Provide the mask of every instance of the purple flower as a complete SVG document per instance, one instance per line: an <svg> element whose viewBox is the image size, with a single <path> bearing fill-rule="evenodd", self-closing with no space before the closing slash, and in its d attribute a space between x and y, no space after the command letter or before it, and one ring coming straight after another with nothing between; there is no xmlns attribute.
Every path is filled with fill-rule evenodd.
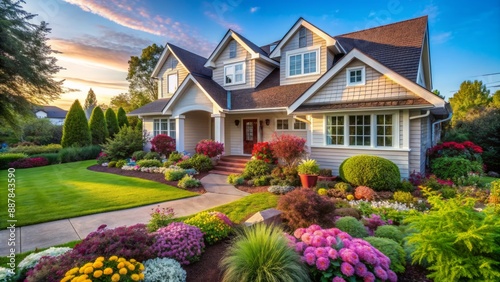
<svg viewBox="0 0 500 282"><path fill-rule="evenodd" d="M344 279L341 277L334 277L332 281L333 282L346 282L345 279Z"/></svg>
<svg viewBox="0 0 500 282"><path fill-rule="evenodd" d="M321 271L325 271L329 267L330 263L329 259L325 257L319 257L316 262L316 268Z"/></svg>
<svg viewBox="0 0 500 282"><path fill-rule="evenodd" d="M319 248L316 248L314 252L315 256L319 258L320 257L328 257L328 253L326 249L322 247L317 247Z"/></svg>
<svg viewBox="0 0 500 282"><path fill-rule="evenodd" d="M304 251L304 255L308 253L314 253L314 252L316 248L309 246L310 247L306 247Z"/></svg>
<svg viewBox="0 0 500 282"><path fill-rule="evenodd" d="M332 259L333 260L337 259L338 257L338 253L335 249L331 248L332 249L328 250L328 257Z"/></svg>
<svg viewBox="0 0 500 282"><path fill-rule="evenodd" d="M353 250L344 248L342 249L341 249L339 253L342 259L343 260L350 263L350 264L355 265L358 263L359 263L359 258L358 256Z"/></svg>
<svg viewBox="0 0 500 282"><path fill-rule="evenodd" d="M306 231L306 229L304 228L299 228L295 230L294 235L297 239L300 239L302 236Z"/></svg>
<svg viewBox="0 0 500 282"><path fill-rule="evenodd" d="M316 247L323 247L327 245L327 243L326 239L320 236L315 235L312 237L311 244L312 245Z"/></svg>
<svg viewBox="0 0 500 282"><path fill-rule="evenodd" d="M347 262L343 262L341 265L341 272L345 275L349 277L350 276L354 275L355 271L354 267L350 264Z"/></svg>
<svg viewBox="0 0 500 282"><path fill-rule="evenodd" d="M306 254L305 255L305 260L307 264L311 265L311 266L315 264L316 258L314 254L315 253L310 252Z"/></svg>
<svg viewBox="0 0 500 282"><path fill-rule="evenodd" d="M374 272L376 276L382 280L387 280L388 276L387 272L381 267L380 266L376 266L374 269Z"/></svg>
<svg viewBox="0 0 500 282"><path fill-rule="evenodd" d="M374 282L375 280L375 275L373 273L369 272L367 272L366 276L364 278L364 282Z"/></svg>
<svg viewBox="0 0 500 282"><path fill-rule="evenodd" d="M355 265L356 276L357 275L361 277L365 277L367 274L367 267L362 263L360 262Z"/></svg>
<svg viewBox="0 0 500 282"><path fill-rule="evenodd" d="M391 282L395 282L397 281L397 277L396 273L391 270L389 270L387 271L388 279Z"/></svg>
<svg viewBox="0 0 500 282"><path fill-rule="evenodd" d="M295 245L295 251L299 253L302 253L304 250L306 246L306 244L302 242L297 242Z"/></svg>
<svg viewBox="0 0 500 282"><path fill-rule="evenodd" d="M327 236L326 239L328 246L333 246L337 244L336 238L333 236Z"/></svg>
<svg viewBox="0 0 500 282"><path fill-rule="evenodd" d="M385 257L379 257L379 262L381 267L385 269L389 269L390 267L390 260L389 258L384 256Z"/></svg>
<svg viewBox="0 0 500 282"><path fill-rule="evenodd" d="M314 231L323 229L319 226L320 225L314 224L312 225L307 228L307 232L314 233Z"/></svg>

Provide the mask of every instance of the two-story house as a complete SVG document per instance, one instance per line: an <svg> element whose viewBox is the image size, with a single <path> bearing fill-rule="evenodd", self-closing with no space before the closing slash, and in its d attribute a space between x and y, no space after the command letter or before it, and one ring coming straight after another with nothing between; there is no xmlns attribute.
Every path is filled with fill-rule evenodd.
<svg viewBox="0 0 500 282"><path fill-rule="evenodd" d="M144 128L153 136L164 133L176 139L177 150L193 153L198 140L210 138L225 144L225 155L249 155L255 143L272 139L273 134L292 134L306 138L311 158L315 159L324 167L332 168L337 174L339 165L348 157L360 154L377 155L391 160L397 164L403 177L408 177L412 171L424 171L427 149L439 139L440 123L451 116L450 107L444 100L433 94L427 16L337 36L329 35L301 17L280 40L272 44L259 47L233 30L228 31L207 59L171 44L167 45L152 75L158 79L159 99L128 114L143 119Z"/></svg>

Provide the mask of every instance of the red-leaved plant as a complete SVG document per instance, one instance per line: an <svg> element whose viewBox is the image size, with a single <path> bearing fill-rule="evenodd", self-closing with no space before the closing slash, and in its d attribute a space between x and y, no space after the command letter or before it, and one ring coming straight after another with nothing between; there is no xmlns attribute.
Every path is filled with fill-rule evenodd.
<svg viewBox="0 0 500 282"><path fill-rule="evenodd" d="M277 160L273 155L273 151L272 151L269 143L267 142L259 142L254 145L252 152L252 156L256 159L261 160L269 164L277 164Z"/></svg>
<svg viewBox="0 0 500 282"><path fill-rule="evenodd" d="M165 134L160 134L156 136L151 140L152 147L151 150L160 154L163 154L168 157L172 152L176 150L176 146L175 139L174 139L169 136Z"/></svg>
<svg viewBox="0 0 500 282"><path fill-rule="evenodd" d="M196 153L205 155L211 158L220 155L224 152L224 144L213 140L207 139L203 140L201 140L196 146L195 151L196 149Z"/></svg>
<svg viewBox="0 0 500 282"><path fill-rule="evenodd" d="M48 165L49 163L47 159L43 157L34 157L32 158L28 158L20 159L16 161L9 163L9 167L18 169L19 168L30 168L44 166Z"/></svg>
<svg viewBox="0 0 500 282"><path fill-rule="evenodd" d="M479 146L470 141L466 141L462 143L455 142L446 142L436 145L429 149L429 158L433 159L441 157L462 157L468 159L472 161L481 161L481 154L483 153L483 149Z"/></svg>
<svg viewBox="0 0 500 282"><path fill-rule="evenodd" d="M279 135L275 133L270 143L270 147L275 157L283 161L286 166L291 166L295 164L300 159L301 159L305 152L305 147L306 139L293 135L285 134Z"/></svg>

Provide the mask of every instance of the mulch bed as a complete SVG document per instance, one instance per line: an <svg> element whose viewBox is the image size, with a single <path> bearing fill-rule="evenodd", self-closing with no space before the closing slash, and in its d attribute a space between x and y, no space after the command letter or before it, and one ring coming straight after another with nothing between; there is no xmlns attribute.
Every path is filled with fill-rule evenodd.
<svg viewBox="0 0 500 282"><path fill-rule="evenodd" d="M182 267L186 270L187 276L186 282L204 282L208 281L212 282L221 281L222 275L222 271L219 269L218 264L227 248L230 246L230 240L226 240L211 246L207 246L204 253L202 255L200 261Z"/></svg>
<svg viewBox="0 0 500 282"><path fill-rule="evenodd" d="M249 193L255 193L268 192L268 187L270 186L258 186L258 187L242 185L237 185L236 188L242 191Z"/></svg>

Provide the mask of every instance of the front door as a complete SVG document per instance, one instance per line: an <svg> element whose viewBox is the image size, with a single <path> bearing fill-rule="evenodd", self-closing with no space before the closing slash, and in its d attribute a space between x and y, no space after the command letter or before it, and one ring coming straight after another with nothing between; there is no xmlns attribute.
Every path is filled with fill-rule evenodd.
<svg viewBox="0 0 500 282"><path fill-rule="evenodd" d="M257 119L244 119L243 122L243 153L246 154L251 154L253 149L254 144L257 143Z"/></svg>

